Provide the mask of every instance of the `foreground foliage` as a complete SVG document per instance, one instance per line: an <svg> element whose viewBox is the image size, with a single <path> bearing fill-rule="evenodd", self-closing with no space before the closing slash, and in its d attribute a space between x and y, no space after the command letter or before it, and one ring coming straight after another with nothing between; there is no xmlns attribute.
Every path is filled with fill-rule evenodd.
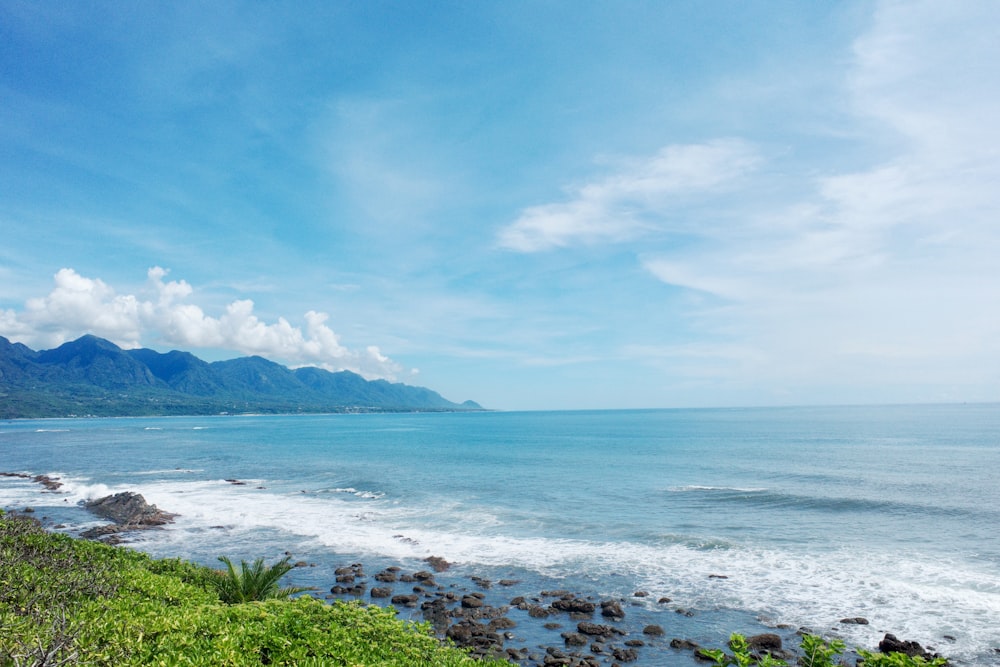
<svg viewBox="0 0 1000 667"><path fill-rule="evenodd" d="M234 604L272 599L285 599L292 595L310 590L304 587L279 587L279 580L293 568L289 556L270 566L266 566L263 558L258 558L251 564L241 560L239 571L236 569L230 559L224 556L218 559L227 566L226 572L220 572L218 577L212 582L221 600L228 604Z"/></svg>
<svg viewBox="0 0 1000 667"><path fill-rule="evenodd" d="M739 667L749 667L755 665L761 667L785 667L786 663L767 654L757 655L751 649L745 637L740 634L732 634L729 643L732 655L720 649L699 649L699 655L718 667L726 667L733 664ZM842 640L827 640L818 636L808 634L803 636L800 647L802 654L797 664L802 667L837 667L842 664L837 658L847 649ZM862 659L857 663L861 667L943 667L949 663L943 658L926 659L921 656L912 656L902 653L874 653L862 650L858 652Z"/></svg>
<svg viewBox="0 0 1000 667"><path fill-rule="evenodd" d="M0 514L0 667L83 665L193 665L197 666L302 665L421 667L428 665L463 667L485 664L454 648L441 645L426 625L400 622L391 609L340 602L330 605L307 596L228 605L220 600L216 587L219 576L215 571L178 560L155 560L138 552L46 533L31 519Z"/></svg>

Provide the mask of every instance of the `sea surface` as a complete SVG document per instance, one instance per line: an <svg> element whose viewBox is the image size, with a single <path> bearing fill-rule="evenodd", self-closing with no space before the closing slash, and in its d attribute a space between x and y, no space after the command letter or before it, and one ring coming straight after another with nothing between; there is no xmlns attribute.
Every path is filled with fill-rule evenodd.
<svg viewBox="0 0 1000 667"><path fill-rule="evenodd" d="M24 509L72 534L101 523L79 506L82 501L128 489L179 517L167 528L136 533L131 546L159 556L179 556L215 566L217 556L278 559L286 552L315 566L292 570L292 582L330 590L334 568L360 561L370 575L389 564L427 570L421 559L434 555L456 564L441 580L457 587L474 575L520 582L490 595L507 599L558 587L598 599L623 598L630 628L659 623L667 633L641 649L639 665L693 664L690 654L669 648L670 637L684 637L718 648L733 630L751 634L782 625L803 626L872 650L886 631L933 648L965 665L999 664L1000 641L1000 404L867 407L193 417L0 421L0 471L58 476L64 487L53 493L27 479L0 477L0 507ZM507 646L562 645L558 632L520 622ZM865 617L869 625L843 625L844 617Z"/></svg>

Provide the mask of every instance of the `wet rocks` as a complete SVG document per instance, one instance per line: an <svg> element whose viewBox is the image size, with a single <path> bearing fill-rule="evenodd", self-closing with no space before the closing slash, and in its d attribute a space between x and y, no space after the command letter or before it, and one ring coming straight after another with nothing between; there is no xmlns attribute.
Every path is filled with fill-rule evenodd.
<svg viewBox="0 0 1000 667"><path fill-rule="evenodd" d="M399 594L391 597L391 602L393 605L397 605L414 608L418 606L419 596L415 594Z"/></svg>
<svg viewBox="0 0 1000 667"><path fill-rule="evenodd" d="M580 622L577 627L578 631L583 634L593 636L598 636L608 638L618 635L625 635L624 631L618 629L611 626L587 622Z"/></svg>
<svg viewBox="0 0 1000 667"><path fill-rule="evenodd" d="M606 618L616 621L624 619L625 615L620 603L615 600L605 600L600 603L601 609L601 615Z"/></svg>
<svg viewBox="0 0 1000 667"><path fill-rule="evenodd" d="M902 653L914 657L922 657L928 661L939 656L923 648L918 642L914 641L901 640L891 633L886 633L879 644L879 650L884 653Z"/></svg>
<svg viewBox="0 0 1000 667"><path fill-rule="evenodd" d="M594 603L575 597L567 596L555 601L550 606L559 611L574 613L579 613L589 615L595 611L596 607Z"/></svg>
<svg viewBox="0 0 1000 667"><path fill-rule="evenodd" d="M848 618L844 618L839 621L841 624L852 625L868 625L869 621L863 617L850 617Z"/></svg>
<svg viewBox="0 0 1000 667"><path fill-rule="evenodd" d="M451 566L449 562L443 558L436 556L431 556L423 560L428 563L435 572L443 572L448 570Z"/></svg>
<svg viewBox="0 0 1000 667"><path fill-rule="evenodd" d="M95 527L81 533L81 537L88 539L98 539L116 535L124 532L158 527L172 522L176 515L160 510L154 505L147 503L141 494L130 492L123 492L84 503L84 507L100 517L112 521L109 525Z"/></svg>
<svg viewBox="0 0 1000 667"><path fill-rule="evenodd" d="M761 633L763 634L754 635L746 638L747 644L751 651L777 651L782 649L782 641L779 635L772 633Z"/></svg>
<svg viewBox="0 0 1000 667"><path fill-rule="evenodd" d="M0 477L4 477L26 479L30 480L43 486L49 491L57 491L63 484L60 482L58 477L50 477L46 475L30 475L25 473L7 472L0 472Z"/></svg>

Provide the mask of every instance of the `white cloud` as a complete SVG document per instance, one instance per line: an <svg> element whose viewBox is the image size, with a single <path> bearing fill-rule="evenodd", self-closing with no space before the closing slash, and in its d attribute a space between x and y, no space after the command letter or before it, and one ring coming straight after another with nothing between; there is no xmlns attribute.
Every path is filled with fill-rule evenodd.
<svg viewBox="0 0 1000 667"><path fill-rule="evenodd" d="M655 218L670 210L676 200L686 194L710 191L733 181L753 168L760 161L756 151L747 143L737 140L717 140L702 144L666 146L652 157L627 161L617 172L603 179L575 188L569 201L532 206L523 210L517 220L500 231L497 241L501 247L520 252L534 252L573 245L628 241L657 225Z"/></svg>
<svg viewBox="0 0 1000 667"><path fill-rule="evenodd" d="M118 295L113 288L101 280L83 277L70 268L62 268L54 277L55 287L47 296L28 300L22 313L9 310L0 313L0 334L37 348L52 348L88 332L108 339L125 348L140 347L144 338L184 348L209 348L234 351L249 355L259 355L296 366L311 365L333 370L348 369L369 377L394 378L403 368L372 345L362 351L352 350L342 345L337 334L327 325L328 314L310 310L304 315L305 327L295 326L283 317L272 323L261 321L254 313L254 302L248 299L232 301L218 318L208 315L197 305L186 301L195 291L185 280L164 282L168 270L153 266L147 273L153 299L142 299L134 295Z"/></svg>
<svg viewBox="0 0 1000 667"><path fill-rule="evenodd" d="M692 246L681 254L667 250L643 254L643 267L662 282L716 295L726 300L706 302L699 311L700 323L720 339L743 340L770 362L755 370L759 382L765 373L803 381L818 377L855 385L939 381L952 377L996 388L1000 348L1000 275L995 268L1000 252L1000 195L1000 150L1000 41L996 37L1000 6L995 3L880 3L871 30L857 41L847 82L858 133L883 152L868 168L814 177L811 191L796 197L783 209L764 210L751 204L742 218L732 220L728 235L713 233L710 241Z"/></svg>

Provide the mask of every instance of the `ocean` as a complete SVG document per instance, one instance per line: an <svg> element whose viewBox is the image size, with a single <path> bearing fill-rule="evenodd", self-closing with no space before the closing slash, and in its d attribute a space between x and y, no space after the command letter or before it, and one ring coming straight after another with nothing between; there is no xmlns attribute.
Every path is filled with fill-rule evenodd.
<svg viewBox="0 0 1000 667"><path fill-rule="evenodd" d="M126 489L179 516L167 528L134 533L129 546L160 556L178 556L214 566L218 557L278 559L286 553L311 566L293 569L288 582L330 590L336 567L362 562L369 575L388 565L427 570L426 557L439 556L455 565L437 578L443 586L476 588L471 575L511 584L488 589L497 602L562 588L596 600L623 599L626 629L646 642L635 665L692 665L691 653L669 648L671 637L721 648L729 634L804 627L873 650L885 632L932 647L962 665L1000 664L1000 452L1000 405L924 405L916 406L548 412L506 412L23 420L0 422L0 471L57 477L64 485L54 493L25 478L0 477L0 508L24 509L71 535L100 523L79 503ZM507 646L563 645L558 630L519 621ZM663 638L642 636L646 623L664 627ZM864 616L869 625L848 625L840 619ZM419 610L401 610L403 617L420 620ZM568 631L577 622L556 618Z"/></svg>

